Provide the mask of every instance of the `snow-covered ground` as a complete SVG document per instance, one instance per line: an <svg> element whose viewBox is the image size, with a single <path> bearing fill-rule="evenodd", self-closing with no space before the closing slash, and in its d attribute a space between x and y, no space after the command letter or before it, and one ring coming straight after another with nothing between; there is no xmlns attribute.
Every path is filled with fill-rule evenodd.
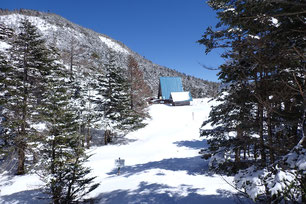
<svg viewBox="0 0 306 204"><path fill-rule="evenodd" d="M237 198L234 194L237 192L226 182L232 183L233 177L222 177L218 175L210 174L207 170L208 165L206 161L200 158L198 153L201 148L205 147L206 143L204 139L199 137L199 128L204 119L208 117L211 104L208 99L196 99L191 106L185 106L175 107L157 104L150 107L151 118L146 127L130 134L126 138L128 143L98 147L94 147L89 151L93 155L87 164L93 169L92 175L97 176L95 181L101 185L88 196L95 197L97 203L171 203L235 203ZM0 178L0 203L43 203L48 201L38 199L44 196L37 189L41 183L38 177L34 175L17 176L11 177L3 175ZM120 157L125 160L125 165L121 170L118 176L114 161Z"/></svg>
<svg viewBox="0 0 306 204"><path fill-rule="evenodd" d="M110 39L100 35L99 37L101 41L107 45L108 47L116 52L121 52L127 54L129 54L129 51L126 49L122 47L122 46Z"/></svg>

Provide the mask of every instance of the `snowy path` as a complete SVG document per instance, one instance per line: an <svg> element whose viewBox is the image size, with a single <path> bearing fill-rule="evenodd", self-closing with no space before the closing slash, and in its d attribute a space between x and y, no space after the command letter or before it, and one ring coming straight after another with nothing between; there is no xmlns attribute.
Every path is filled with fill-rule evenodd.
<svg viewBox="0 0 306 204"><path fill-rule="evenodd" d="M207 162L200 158L198 152L206 144L203 138L199 138L199 128L204 119L207 118L210 108L207 98L202 100L196 100L193 106L172 107L165 105L154 105L150 107L151 119L148 126L138 131L128 135L127 138L133 141L126 145L99 147L93 151L94 155L90 159L90 165L93 169L93 175L99 175L97 180L102 185L91 194L91 196L100 198L100 203L234 203L236 197L233 197L234 189L223 180L220 176L207 174ZM119 177L115 168L114 161L119 158L125 159L125 166L121 171ZM227 181L231 182L233 178L225 177Z"/></svg>
<svg viewBox="0 0 306 204"><path fill-rule="evenodd" d="M237 198L234 196L235 190L223 180L220 176L208 174L207 169L207 162L199 157L198 151L206 145L205 140L199 137L199 128L204 119L208 116L211 104L208 103L208 99L197 99L192 106L173 107L165 105L151 105L150 110L151 118L148 126L127 136L128 143L120 145L111 145L91 148L90 153L93 155L87 164L93 169L92 175L97 177L95 181L100 183L99 187L88 196L96 198L95 203L117 204L138 203L146 204L181 203L187 204L202 203L235 203ZM12 177L0 175L0 203L23 203L34 204L48 203L48 200L41 200L40 198L45 196L38 190L42 183L36 175L28 175L16 177ZM121 173L118 177L115 167L115 160L119 158L125 159L125 167L121 169ZM233 181L231 177L224 177L229 182Z"/></svg>

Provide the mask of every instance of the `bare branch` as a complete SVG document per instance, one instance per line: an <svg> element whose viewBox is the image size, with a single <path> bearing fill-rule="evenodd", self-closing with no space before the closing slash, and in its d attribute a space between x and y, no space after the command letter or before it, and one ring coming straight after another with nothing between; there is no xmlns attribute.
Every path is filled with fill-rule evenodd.
<svg viewBox="0 0 306 204"><path fill-rule="evenodd" d="M199 62L198 61L199 65L200 65L205 69L212 71L220 70L220 68L216 68L210 67Z"/></svg>

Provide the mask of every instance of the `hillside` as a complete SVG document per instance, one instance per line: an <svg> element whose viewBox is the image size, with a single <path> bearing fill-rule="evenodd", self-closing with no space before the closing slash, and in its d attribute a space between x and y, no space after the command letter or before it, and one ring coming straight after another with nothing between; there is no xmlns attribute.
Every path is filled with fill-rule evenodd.
<svg viewBox="0 0 306 204"><path fill-rule="evenodd" d="M195 98L215 95L218 89L218 83L211 82L207 81L175 71L175 70L156 64L134 52L122 43L103 34L101 34L73 23L56 14L40 12L31 10L22 10L14 11L0 10L0 23L17 31L21 19L28 18L31 23L38 27L39 30L46 40L48 45L55 45L59 50L64 64L68 67L85 72L90 72L90 67L98 67L103 69L103 65L107 62L107 56L110 51L115 52L116 56L117 64L124 68L127 68L127 64L128 56L131 55L136 59L144 73L144 78L146 82L150 87L154 96L156 96L158 91L158 80L160 76L178 76L182 78L184 88L186 91L190 91Z"/></svg>

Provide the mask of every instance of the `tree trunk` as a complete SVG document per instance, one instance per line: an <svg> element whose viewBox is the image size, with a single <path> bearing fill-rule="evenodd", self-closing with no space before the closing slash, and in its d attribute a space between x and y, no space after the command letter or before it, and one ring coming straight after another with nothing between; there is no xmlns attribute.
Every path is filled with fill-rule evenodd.
<svg viewBox="0 0 306 204"><path fill-rule="evenodd" d="M274 163L275 160L273 148L273 138L272 129L271 114L269 111L267 116L268 118L267 124L268 122L268 133L269 149L270 163Z"/></svg>
<svg viewBox="0 0 306 204"><path fill-rule="evenodd" d="M110 139L110 134L111 134L110 130L106 130L104 134L104 144L107 145Z"/></svg>
<svg viewBox="0 0 306 204"><path fill-rule="evenodd" d="M86 146L87 145L86 147L89 149L90 148L91 136L91 132L89 126L89 125L88 123L87 134Z"/></svg>
<svg viewBox="0 0 306 204"><path fill-rule="evenodd" d="M241 128L238 126L237 127L237 131L236 129L237 133L238 147L236 147L235 152L235 162L238 163L240 162L240 155L241 149L240 144L239 144L242 139L243 132Z"/></svg>
<svg viewBox="0 0 306 204"><path fill-rule="evenodd" d="M258 106L259 116L259 128L260 144L261 161L262 166L266 166L266 156L264 140L263 127L264 129L263 124L263 107L260 103Z"/></svg>
<svg viewBox="0 0 306 204"><path fill-rule="evenodd" d="M26 133L27 110L28 93L27 86L28 75L28 71L26 63L25 55L24 54L23 64L24 62L23 77L23 94L22 109L22 113L21 130L19 134L19 138L17 138L16 147L17 145L18 160L17 175L21 175L25 174L25 170L24 166L25 162L25 155L26 143L24 142L26 139L27 134Z"/></svg>
<svg viewBox="0 0 306 204"><path fill-rule="evenodd" d="M24 166L25 162L25 152L26 146L24 142L23 141L19 141L17 145L18 161L17 175L21 175L25 174L25 170Z"/></svg>
<svg viewBox="0 0 306 204"><path fill-rule="evenodd" d="M70 56L70 79L72 82L73 78L73 71L74 57L74 38L71 39Z"/></svg>

